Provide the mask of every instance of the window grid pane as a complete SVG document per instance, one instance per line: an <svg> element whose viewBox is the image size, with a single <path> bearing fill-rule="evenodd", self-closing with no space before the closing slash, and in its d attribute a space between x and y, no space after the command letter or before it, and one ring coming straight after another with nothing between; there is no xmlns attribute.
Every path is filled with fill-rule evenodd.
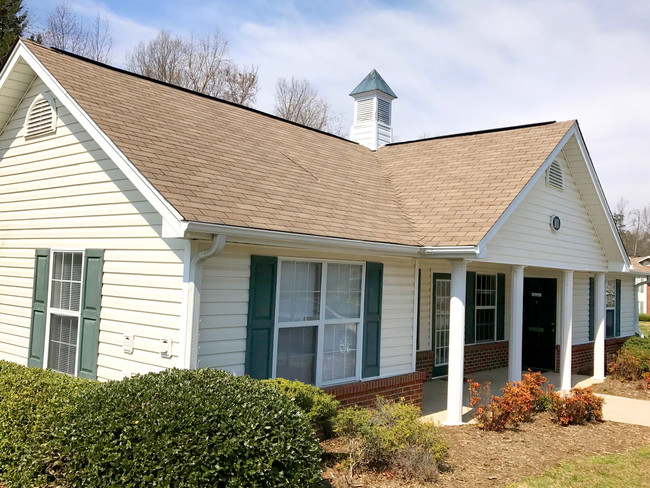
<svg viewBox="0 0 650 488"><path fill-rule="evenodd" d="M75 375L75 369L77 349L78 317L63 316L52 314L50 320L50 337L48 355L48 368L71 375Z"/></svg>
<svg viewBox="0 0 650 488"><path fill-rule="evenodd" d="M435 366L447 365L449 358L449 337L450 303L450 291L451 281L447 279L438 279L436 282L436 287L435 291L436 295L435 312Z"/></svg>
<svg viewBox="0 0 650 488"><path fill-rule="evenodd" d="M488 275L476 274L476 297L475 326L476 342L495 341L496 316L496 275Z"/></svg>
<svg viewBox="0 0 650 488"><path fill-rule="evenodd" d="M287 261L281 263L281 278L279 298L279 322L302 322L320 319L321 274L322 270L322 263L300 262L291 262Z"/></svg>
<svg viewBox="0 0 650 488"><path fill-rule="evenodd" d="M52 290L50 306L62 310L79 311L80 306L82 268L82 253L78 252L56 252L54 255L54 264L52 276Z"/></svg>
<svg viewBox="0 0 650 488"><path fill-rule="evenodd" d="M329 324L325 325L324 335L323 366L323 382L329 382L354 377L356 376L357 331L357 323L350 324Z"/></svg>
<svg viewBox="0 0 650 488"><path fill-rule="evenodd" d="M326 304L325 319L360 318L361 296L361 265L341 264L331 263L327 265L327 281Z"/></svg>
<svg viewBox="0 0 650 488"><path fill-rule="evenodd" d="M308 327L296 327L282 328L278 330L277 364L276 369L276 376L291 380L298 380L305 383L311 384L315 384L317 333L318 329L315 325Z"/></svg>

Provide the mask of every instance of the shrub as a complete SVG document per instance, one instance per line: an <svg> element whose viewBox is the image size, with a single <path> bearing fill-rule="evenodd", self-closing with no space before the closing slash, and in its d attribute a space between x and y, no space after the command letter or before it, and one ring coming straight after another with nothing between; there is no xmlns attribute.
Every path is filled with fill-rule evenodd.
<svg viewBox="0 0 650 488"><path fill-rule="evenodd" d="M613 377L625 381L635 381L641 379L643 372L641 360L632 352L626 349L621 349L615 356L614 360L608 366L609 374Z"/></svg>
<svg viewBox="0 0 650 488"><path fill-rule="evenodd" d="M639 316L639 321L644 322L646 322L650 321L650 314L640 313Z"/></svg>
<svg viewBox="0 0 650 488"><path fill-rule="evenodd" d="M326 438L332 437L333 432L333 423L336 415L339 403L333 396L324 392L320 388L297 381L291 381L281 378L264 380L275 387L294 401L297 406L304 412L307 419L315 428L320 429Z"/></svg>
<svg viewBox="0 0 650 488"><path fill-rule="evenodd" d="M572 388L568 394L564 394L560 392L553 392L552 416L552 420L564 426L571 425L582 425L588 422L593 422L602 421L602 408L604 400L594 394L592 388Z"/></svg>
<svg viewBox="0 0 650 488"><path fill-rule="evenodd" d="M623 345L620 351L628 351L638 359L639 359L642 372L650 372L650 338L630 337Z"/></svg>
<svg viewBox="0 0 650 488"><path fill-rule="evenodd" d="M91 390L75 404L70 414L56 425L55 440L50 445L52 465L63 464L62 480L68 485L91 487L120 486L174 486L179 487L212 486L229 487L316 486L320 477L320 449L306 418L293 402L275 388L249 377L236 377L222 371L204 369L200 370L169 370L102 384Z"/></svg>
<svg viewBox="0 0 650 488"><path fill-rule="evenodd" d="M391 402L377 396L376 409L371 410L355 407L343 409L337 419L336 431L348 440L350 451L350 466L351 474L354 467L361 463L380 468L402 468L405 474L412 473L422 479L431 479L431 469L437 470L439 465L444 459L447 447L446 443L440 436L437 428L434 424L419 422L421 412L418 407L404 402ZM429 462L429 466L421 466L418 472L417 462Z"/></svg>
<svg viewBox="0 0 650 488"><path fill-rule="evenodd" d="M66 416L78 398L82 398L99 383L68 376L48 370L29 368L5 361L0 361L0 479L11 482L13 486L30 486L43 484L46 480L44 461L39 455L41 445L50 439L53 423L61 417Z"/></svg>

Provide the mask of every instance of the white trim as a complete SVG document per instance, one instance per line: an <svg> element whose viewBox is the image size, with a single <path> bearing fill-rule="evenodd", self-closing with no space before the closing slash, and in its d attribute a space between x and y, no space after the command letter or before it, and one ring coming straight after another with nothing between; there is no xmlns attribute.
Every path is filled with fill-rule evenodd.
<svg viewBox="0 0 650 488"><path fill-rule="evenodd" d="M179 346L178 363L177 367L180 369L188 369L190 366L188 356L186 349L188 341L188 331L192 324L193 316L189 309L190 299L192 299L190 291L190 276L192 249L192 241L185 239L183 254L183 277L181 305L181 311L179 321Z"/></svg>
<svg viewBox="0 0 650 488"><path fill-rule="evenodd" d="M412 370L415 371L417 366L416 358L417 352L417 344L419 339L418 334L418 327L419 316L418 312L419 298L419 272L420 270L418 261L414 259L414 284L413 286L414 290L413 297L414 295L413 306L413 318L412 341Z"/></svg>
<svg viewBox="0 0 650 488"><path fill-rule="evenodd" d="M335 249L371 252L375 252L386 255L393 255L413 257L420 257L421 246L415 246L367 241L343 238L318 236L288 232L240 227L191 221L186 224L186 232L217 233L223 233L228 235L228 241L232 243L251 244L290 247L303 249L331 251Z"/></svg>
<svg viewBox="0 0 650 488"><path fill-rule="evenodd" d="M85 130L108 156L160 214L165 220L177 225L183 220L182 216L142 174L90 117L67 92L24 43L21 39L12 54L11 67L19 55L31 67L39 78L45 83L55 96L70 112ZM7 70L0 81L0 88L2 87L10 71Z"/></svg>
<svg viewBox="0 0 650 488"><path fill-rule="evenodd" d="M438 257L447 259L454 258L476 258L480 253L480 243L476 246L444 246L436 247L426 246L422 247L420 253L425 257Z"/></svg>

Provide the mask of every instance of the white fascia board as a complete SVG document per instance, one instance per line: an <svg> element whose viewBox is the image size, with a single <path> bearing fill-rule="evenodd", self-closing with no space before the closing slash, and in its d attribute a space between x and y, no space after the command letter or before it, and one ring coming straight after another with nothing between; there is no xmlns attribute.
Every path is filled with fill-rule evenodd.
<svg viewBox="0 0 650 488"><path fill-rule="evenodd" d="M478 246L442 246L440 247L423 247L421 253L423 258L429 257L434 258L452 259L457 258L466 258L468 259L477 258L480 254Z"/></svg>
<svg viewBox="0 0 650 488"><path fill-rule="evenodd" d="M485 248L489 242L497 233L526 197L533 188L540 178L544 177L545 172L548 167L553 162L572 135L576 134L576 124L574 123L549 155L541 166L537 170L519 193L513 200L499 218L481 240L478 245L479 249Z"/></svg>
<svg viewBox="0 0 650 488"><path fill-rule="evenodd" d="M167 201L118 148L113 142L96 124L91 118L77 103L73 98L25 45L20 40L10 59L14 63L19 56L32 68L37 75L68 110L108 156L160 214L165 222L172 224L172 228L180 225L183 219L180 213ZM0 80L0 88L6 78L7 71ZM182 235L173 235L180 238Z"/></svg>
<svg viewBox="0 0 650 488"><path fill-rule="evenodd" d="M601 207L606 216L610 230L613 234L617 244L622 261L626 265L630 267L631 263L615 225L611 211L607 203L605 195L596 172L580 130L576 122L572 128L575 134L577 142L584 160L585 160L589 174L598 196Z"/></svg>
<svg viewBox="0 0 650 488"><path fill-rule="evenodd" d="M412 257L419 257L422 247L414 246L339 238L318 236L288 232L230 226L221 224L215 224L196 222L187 222L186 232L193 232L213 234L224 234L228 236L228 242L309 249L320 250L333 250L375 253L379 254Z"/></svg>

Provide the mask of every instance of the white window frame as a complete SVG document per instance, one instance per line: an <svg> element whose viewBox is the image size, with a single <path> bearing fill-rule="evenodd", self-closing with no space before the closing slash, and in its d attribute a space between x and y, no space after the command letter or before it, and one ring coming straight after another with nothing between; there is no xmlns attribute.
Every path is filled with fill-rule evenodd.
<svg viewBox="0 0 650 488"><path fill-rule="evenodd" d="M51 314L69 317L76 317L78 321L76 344L77 344L74 373L73 376L78 376L80 349L81 321L81 310L83 301L84 285L85 259L85 249L50 249L48 279L48 285L46 315L46 328L43 364L44 369L48 369L50 338ZM75 312L70 310L56 308L51 306L54 262L54 257L56 253L81 253L82 259L80 297L79 311Z"/></svg>
<svg viewBox="0 0 650 488"><path fill-rule="evenodd" d="M361 261L351 261L309 258L297 258L283 257L278 259L275 305L273 353L272 364L272 377L277 377L277 360L279 329L315 326L317 330L316 359L315 386L329 386L348 383L361 380L363 353L363 333L365 302L365 285L366 263ZM321 296L318 320L291 322L279 322L281 272L282 262L308 262L321 264ZM327 264L361 265L361 284L360 317L356 319L347 318L339 319L325 319L327 275ZM326 324L348 324L357 323L355 376L328 382L322 382L324 344L324 330Z"/></svg>
<svg viewBox="0 0 650 488"><path fill-rule="evenodd" d="M476 284L474 292L474 298L475 302L474 311L474 344L479 344L497 342L498 302L498 275L495 273L476 273ZM493 338L489 339L478 340L478 335L477 330L478 324L477 318L479 310L488 310L490 309L494 309ZM478 280L478 276L492 276L494 279L494 305L480 305L482 306L477 305L478 301L478 291L479 293Z"/></svg>

